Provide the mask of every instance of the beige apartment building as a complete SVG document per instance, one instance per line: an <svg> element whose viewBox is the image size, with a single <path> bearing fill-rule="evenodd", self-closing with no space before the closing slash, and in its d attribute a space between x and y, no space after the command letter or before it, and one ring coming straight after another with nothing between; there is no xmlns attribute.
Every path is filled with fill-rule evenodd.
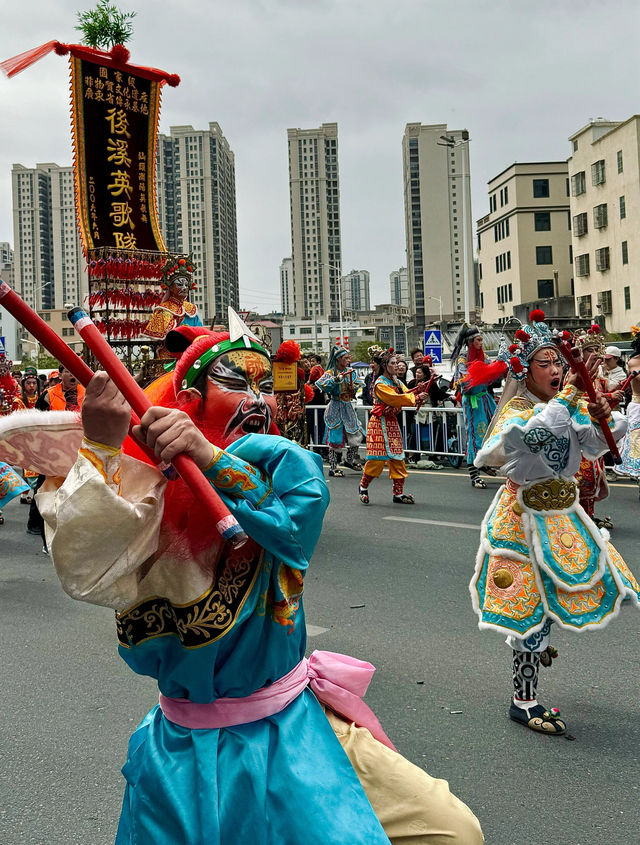
<svg viewBox="0 0 640 845"><path fill-rule="evenodd" d="M447 320L461 318L467 309L474 316L476 306L473 281L473 231L471 209L469 151L469 133L465 130L449 130L447 124L425 125L411 122L406 125L402 143L406 246L410 311L419 330L444 316ZM465 276L467 293L465 298Z"/></svg>
<svg viewBox="0 0 640 845"><path fill-rule="evenodd" d="M640 304L640 281L637 274L640 263L640 115L635 115L622 123L599 119L591 122L569 137L573 150L568 162L571 185L571 206L576 306L581 317L604 318L605 327L609 332L624 333L629 331L631 324L637 323Z"/></svg>
<svg viewBox="0 0 640 845"><path fill-rule="evenodd" d="M514 163L488 182L489 213L477 222L478 274L482 318L485 323L504 323L513 315L515 306L525 303L539 303L544 309L544 301L573 294L568 167L566 162L552 162Z"/></svg>

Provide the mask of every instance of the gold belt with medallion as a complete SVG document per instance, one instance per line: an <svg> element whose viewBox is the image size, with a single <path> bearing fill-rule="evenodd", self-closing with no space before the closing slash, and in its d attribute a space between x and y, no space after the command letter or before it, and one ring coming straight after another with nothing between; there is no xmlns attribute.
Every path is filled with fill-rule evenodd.
<svg viewBox="0 0 640 845"><path fill-rule="evenodd" d="M525 506L536 511L563 510L572 506L576 500L578 495L576 482L572 480L565 480L558 478L548 478L525 489L522 494L522 499ZM515 495L520 487L508 478L506 485L507 489ZM520 504L516 500L511 507L515 513L521 513Z"/></svg>

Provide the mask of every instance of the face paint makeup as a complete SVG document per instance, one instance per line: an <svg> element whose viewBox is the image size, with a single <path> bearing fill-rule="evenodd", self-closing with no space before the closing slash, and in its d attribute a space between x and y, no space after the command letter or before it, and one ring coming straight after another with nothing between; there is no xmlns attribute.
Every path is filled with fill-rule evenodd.
<svg viewBox="0 0 640 845"><path fill-rule="evenodd" d="M249 433L266 434L269 430L276 406L273 390L273 381L271 363L266 357L252 350L231 350L215 359L209 368L207 376L208 380L205 408L205 417L222 420L222 441L219 445L224 446Z"/></svg>

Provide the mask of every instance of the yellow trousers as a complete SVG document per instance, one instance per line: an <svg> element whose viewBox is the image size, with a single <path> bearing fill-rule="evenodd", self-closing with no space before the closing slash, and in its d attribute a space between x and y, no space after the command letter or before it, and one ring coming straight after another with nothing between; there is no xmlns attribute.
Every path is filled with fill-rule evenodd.
<svg viewBox="0 0 640 845"><path fill-rule="evenodd" d="M374 738L368 730L347 722L326 707L325 712L336 735L355 770L367 797L392 844L397 845L482 845L484 839L479 822L471 810L449 790L449 784L444 780L435 778Z"/></svg>
<svg viewBox="0 0 640 845"><path fill-rule="evenodd" d="M404 460L367 460L364 466L363 473L377 479L382 474L384 467L388 465L390 479L406 479L408 474Z"/></svg>

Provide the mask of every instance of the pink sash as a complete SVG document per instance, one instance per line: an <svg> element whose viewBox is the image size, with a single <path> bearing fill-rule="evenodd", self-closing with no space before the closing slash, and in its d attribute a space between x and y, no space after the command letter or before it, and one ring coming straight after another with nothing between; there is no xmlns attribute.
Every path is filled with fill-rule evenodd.
<svg viewBox="0 0 640 845"><path fill-rule="evenodd" d="M257 721L282 711L309 686L320 702L357 726L367 728L376 739L395 751L395 747L386 735L373 711L362 700L375 670L371 664L346 655L327 651L314 651L308 660L304 657L301 662L282 678L244 698L220 698L210 703L196 703L187 699L169 698L160 693L159 702L163 713L168 720L189 729L217 729Z"/></svg>

